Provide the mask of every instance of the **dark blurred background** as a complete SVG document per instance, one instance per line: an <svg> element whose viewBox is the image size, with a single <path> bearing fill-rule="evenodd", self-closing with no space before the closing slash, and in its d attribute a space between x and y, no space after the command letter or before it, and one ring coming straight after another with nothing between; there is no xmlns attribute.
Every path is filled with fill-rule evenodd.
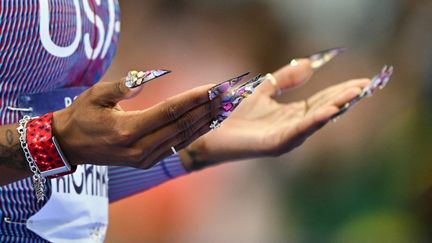
<svg viewBox="0 0 432 243"><path fill-rule="evenodd" d="M172 95L202 84L216 83L246 71L267 73L273 71L297 57L302 57L327 48L343 46L349 51L318 72L309 83L286 94L281 100L287 102L304 98L323 88L349 79L371 77L385 64L395 65L395 75L389 86L373 98L365 101L337 122L328 126L306 142L302 147L282 157L235 163L214 168L179 179L131 198L111 205L107 242L345 242L432 242L432 127L432 0L233 0L216 1L202 0L152 0L140 1L124 0L120 2L122 19L120 44L115 60L104 80L119 79L132 69L166 68L172 70L172 74L147 86L139 97L121 104L127 109L140 109L148 107Z"/></svg>

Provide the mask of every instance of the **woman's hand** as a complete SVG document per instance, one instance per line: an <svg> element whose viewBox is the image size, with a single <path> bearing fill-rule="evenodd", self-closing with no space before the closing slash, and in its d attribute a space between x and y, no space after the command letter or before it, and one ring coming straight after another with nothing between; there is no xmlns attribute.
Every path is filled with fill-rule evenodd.
<svg viewBox="0 0 432 243"><path fill-rule="evenodd" d="M70 107L54 113L53 128L54 134L59 141L61 147L69 161L73 164L81 164L88 163L102 165L118 165L131 166L139 168L147 168L173 153L172 147L179 150L185 147L208 131L211 122L214 118L220 105L220 99L209 101L208 92L212 85L199 87L174 97L146 110L125 112L117 103L122 100L130 98L137 94L141 88L128 88L125 83L125 79L120 81L111 83L105 82L99 83L79 96Z"/></svg>
<svg viewBox="0 0 432 243"><path fill-rule="evenodd" d="M354 80L333 86L319 92L308 99L287 104L278 103L274 98L275 95L302 84L311 77L313 71L309 60L303 59L294 65L289 65L273 74L278 83L267 80L233 112L220 128L205 135L190 145L187 150L180 152L186 168L191 170L200 168L225 161L266 156L278 156L288 152L300 145L310 136L325 125L339 110L339 108L359 94L370 81L369 79Z"/></svg>

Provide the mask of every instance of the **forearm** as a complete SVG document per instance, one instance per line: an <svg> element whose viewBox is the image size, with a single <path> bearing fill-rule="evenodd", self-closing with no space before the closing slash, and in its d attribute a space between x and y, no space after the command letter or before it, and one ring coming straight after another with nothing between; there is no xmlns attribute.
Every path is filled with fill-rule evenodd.
<svg viewBox="0 0 432 243"><path fill-rule="evenodd" d="M18 133L16 129L18 125L16 124L0 126L0 184L1 186L32 176L26 161L19 141L19 137Z"/></svg>

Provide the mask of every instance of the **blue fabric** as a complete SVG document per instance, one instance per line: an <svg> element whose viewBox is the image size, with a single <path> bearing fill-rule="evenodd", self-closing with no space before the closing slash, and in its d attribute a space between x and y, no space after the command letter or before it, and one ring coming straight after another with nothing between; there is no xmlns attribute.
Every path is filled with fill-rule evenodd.
<svg viewBox="0 0 432 243"><path fill-rule="evenodd" d="M51 0L1 0L0 6L0 125L17 123L23 114L18 111L9 110L8 107L34 108L33 115L38 115L63 108L66 104L65 97L72 97L82 92L86 88L75 88L83 86L88 87L96 83L108 68L114 56L119 36L120 19L118 2L114 0L97 1L93 0L65 0L61 1ZM0 242L46 242L27 229L23 223L45 205L37 203L31 180L31 178L0 187ZM110 168L109 173L113 178L109 183L110 201L115 201L148 189L175 177L185 173L178 157L173 156L146 171L129 168ZM65 47L72 47L73 52L59 51L52 46ZM98 18L102 21L103 26L97 27L93 22ZM44 17L49 17L45 31L42 21ZM73 47L74 39L78 40L78 45ZM76 87L68 90L60 90L66 87ZM100 42L102 47L99 51L97 46ZM53 42L51 46L47 44L47 40ZM47 8L43 9L44 3L48 3ZM21 94L34 94L28 97ZM90 10L84 8L87 3ZM12 223L5 222L8 218Z"/></svg>

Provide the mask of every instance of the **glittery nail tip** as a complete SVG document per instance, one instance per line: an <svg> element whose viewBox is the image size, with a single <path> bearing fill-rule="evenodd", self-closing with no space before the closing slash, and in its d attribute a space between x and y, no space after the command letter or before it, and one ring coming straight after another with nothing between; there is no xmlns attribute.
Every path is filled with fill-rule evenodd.
<svg viewBox="0 0 432 243"><path fill-rule="evenodd" d="M223 82L215 86L209 90L209 100L213 100L214 99L220 95L227 91L234 86L240 82L245 77L251 73L249 72L248 72L241 75Z"/></svg>
<svg viewBox="0 0 432 243"><path fill-rule="evenodd" d="M365 96L369 97L373 95L377 90L382 89L388 84L390 80L394 70L393 66L389 66L385 65L380 72L380 73L373 77L369 85L364 88L360 96L365 97Z"/></svg>
<svg viewBox="0 0 432 243"><path fill-rule="evenodd" d="M260 74L251 79L240 86L234 88L228 92L224 93L222 97L222 105L217 115L217 122L213 122L212 129L219 127L221 123L230 116L231 113L239 106L242 101L254 93L256 87L260 85L263 81L267 80L265 76L264 77Z"/></svg>
<svg viewBox="0 0 432 243"><path fill-rule="evenodd" d="M217 130L219 127L220 129L221 123L219 120L213 120L210 126L210 129L213 130Z"/></svg>
<svg viewBox="0 0 432 243"><path fill-rule="evenodd" d="M328 50L321 51L317 53L310 56L309 57L310 62L311 60L311 65L314 70L316 70L320 68L342 53L346 50L346 48L342 48L338 47L339 48L326 49Z"/></svg>
<svg viewBox="0 0 432 243"><path fill-rule="evenodd" d="M372 78L371 82L364 88L360 94L349 102L344 105L332 118L333 119L340 117L342 115L350 109L359 102L366 97L371 97L377 90L382 89L387 85L390 80L394 70L393 66L389 66L385 65L382 69L379 74L378 74Z"/></svg>
<svg viewBox="0 0 432 243"><path fill-rule="evenodd" d="M261 74L258 74L258 75L252 78L240 86L239 88L247 86L251 86L251 87L255 88L259 85L264 81L267 79Z"/></svg>
<svg viewBox="0 0 432 243"><path fill-rule="evenodd" d="M125 85L129 88L135 88L148 82L155 79L163 76L172 72L168 70L158 69L157 70L141 71L130 71L127 76L125 81Z"/></svg>

